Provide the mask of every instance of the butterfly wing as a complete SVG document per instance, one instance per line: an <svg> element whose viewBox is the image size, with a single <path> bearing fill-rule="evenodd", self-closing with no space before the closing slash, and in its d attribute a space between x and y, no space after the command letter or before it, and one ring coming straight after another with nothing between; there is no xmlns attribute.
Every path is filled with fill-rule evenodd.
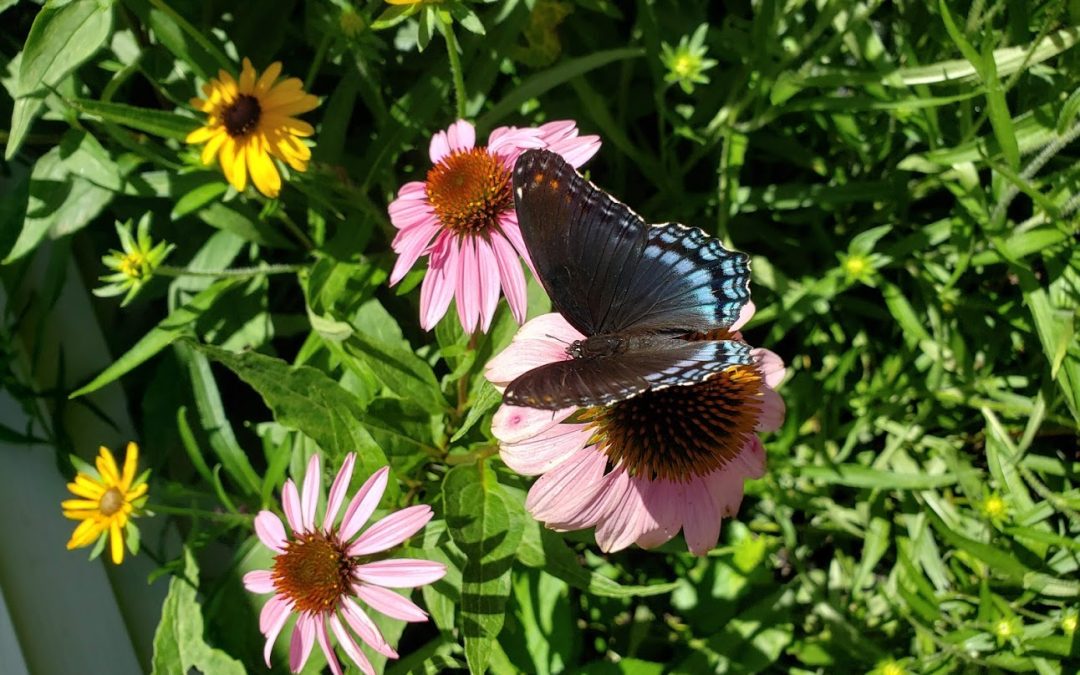
<svg viewBox="0 0 1080 675"><path fill-rule="evenodd" d="M732 325L749 298L749 261L747 255L729 250L700 230L673 223L649 225L631 209L585 179L559 155L545 150L528 150L516 161L513 178L516 207L521 233L538 276L556 309L585 336L627 331L673 333L703 331Z"/></svg>
<svg viewBox="0 0 1080 675"><path fill-rule="evenodd" d="M749 365L752 361L749 345L735 341L686 341L674 339L662 339L659 344L606 356L574 359L546 364L525 373L511 382L504 392L504 404L549 410L557 410L569 407L585 407L605 405L635 396L645 391L701 382L733 365Z"/></svg>

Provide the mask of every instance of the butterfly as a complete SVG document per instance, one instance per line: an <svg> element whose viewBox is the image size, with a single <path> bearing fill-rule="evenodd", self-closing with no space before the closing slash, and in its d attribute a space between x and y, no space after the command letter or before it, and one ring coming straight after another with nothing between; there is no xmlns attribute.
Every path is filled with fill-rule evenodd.
<svg viewBox="0 0 1080 675"><path fill-rule="evenodd" d="M686 340L685 336L731 326L749 299L749 257L730 250L701 230L676 223L649 224L621 202L587 180L557 154L546 150L527 150L517 159L513 173L513 190L520 229L537 277L556 308L585 338L567 345L568 360L542 365L519 376L504 391L504 401L511 405L553 410L611 404L651 390L702 382L728 367L752 363L748 345L734 340Z"/></svg>

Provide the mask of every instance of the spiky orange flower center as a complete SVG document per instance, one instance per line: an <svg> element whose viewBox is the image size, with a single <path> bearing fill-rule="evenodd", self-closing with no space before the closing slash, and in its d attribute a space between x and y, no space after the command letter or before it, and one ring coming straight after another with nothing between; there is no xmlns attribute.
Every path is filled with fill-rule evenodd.
<svg viewBox="0 0 1080 675"><path fill-rule="evenodd" d="M276 556L272 571L273 583L277 591L292 601L298 612L325 612L336 608L339 601L347 593L355 561L347 555L341 543L335 538L319 532L298 535L287 544L285 552Z"/></svg>
<svg viewBox="0 0 1080 675"><path fill-rule="evenodd" d="M111 487L100 497L98 508L102 515L107 516L111 516L120 511L125 503L125 499L123 493L116 487Z"/></svg>
<svg viewBox="0 0 1080 675"><path fill-rule="evenodd" d="M501 160L482 147L455 151L436 164L428 173L426 187L428 197L441 223L446 227L459 234L477 234L485 232L497 226L500 215L513 208L511 173Z"/></svg>
<svg viewBox="0 0 1080 675"><path fill-rule="evenodd" d="M248 134L256 128L261 116L261 105L257 98L248 94L241 94L233 102L226 106L222 112L222 121L228 134L234 138L239 138Z"/></svg>
<svg viewBox="0 0 1080 675"><path fill-rule="evenodd" d="M756 425L761 408L762 376L754 366L733 366L700 384L674 387L651 391L607 407L589 409L580 416L595 426L592 441L606 453L611 464L624 466L631 475L682 482L708 474L728 464L739 454Z"/></svg>

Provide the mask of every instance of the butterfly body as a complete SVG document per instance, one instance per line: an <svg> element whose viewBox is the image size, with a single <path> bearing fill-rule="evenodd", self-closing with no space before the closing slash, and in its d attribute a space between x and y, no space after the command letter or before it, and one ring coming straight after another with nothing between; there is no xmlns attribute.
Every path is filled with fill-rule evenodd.
<svg viewBox="0 0 1080 675"><path fill-rule="evenodd" d="M634 396L648 390L699 382L732 365L750 363L749 348L737 341L683 340L686 335L731 326L748 300L749 262L746 255L729 250L700 230L673 223L650 225L628 207L583 178L557 154L537 149L523 153L515 165L513 180L519 225L537 275L557 310L585 337L567 346L568 360L530 370L509 385L504 395L507 403L545 409L603 405Z"/></svg>

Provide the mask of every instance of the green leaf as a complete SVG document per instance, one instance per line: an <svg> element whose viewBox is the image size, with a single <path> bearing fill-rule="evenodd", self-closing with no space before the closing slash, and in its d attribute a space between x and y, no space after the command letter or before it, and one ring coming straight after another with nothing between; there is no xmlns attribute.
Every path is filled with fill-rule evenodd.
<svg viewBox="0 0 1080 675"><path fill-rule="evenodd" d="M452 443L460 439L486 414L500 403L503 395L485 379L481 385L480 392L470 404L466 417L461 426L450 439Z"/></svg>
<svg viewBox="0 0 1080 675"><path fill-rule="evenodd" d="M192 189L177 200L170 214L170 219L175 221L187 215L198 211L225 193L228 189L228 184L218 179L214 179L209 182Z"/></svg>
<svg viewBox="0 0 1080 675"><path fill-rule="evenodd" d="M1009 168L1015 171L1019 170L1020 160L1020 151L1005 95L1005 91L998 77L993 56L988 50L983 60L983 70L987 101L987 111L993 132L1001 149Z"/></svg>
<svg viewBox="0 0 1080 675"><path fill-rule="evenodd" d="M342 342L346 353L361 360L379 379L385 387L402 398L417 404L434 414L442 414L449 406L440 390L438 382L430 366L411 351L372 334L365 335L354 333Z"/></svg>
<svg viewBox="0 0 1080 675"><path fill-rule="evenodd" d="M24 165L17 163L10 163L11 177L0 176L0 194L6 195L4 199L0 200L0 260L4 260L18 239L23 227L30 197L31 172Z"/></svg>
<svg viewBox="0 0 1080 675"><path fill-rule="evenodd" d="M195 323L213 304L217 297L236 283L235 279L221 279L197 295L186 304L174 311L146 334L129 350L88 383L71 394L69 398L75 398L95 391L117 379L155 355L183 335L191 332Z"/></svg>
<svg viewBox="0 0 1080 675"><path fill-rule="evenodd" d="M326 454L326 458L338 465L348 452L357 452L357 472L366 477L389 463L383 451L360 422L363 413L353 396L321 371L307 366L292 366L282 360L253 352L233 353L210 345L192 344L212 359L227 367L256 390L273 413L277 423L308 435ZM391 480L384 503L392 503L397 493L396 482Z"/></svg>
<svg viewBox="0 0 1080 675"><path fill-rule="evenodd" d="M990 572L1003 576L1017 582L1021 581L1032 571L1016 558L1005 551L992 545L970 539L953 530L943 521L935 515L929 514L930 520L943 539L953 546L970 554L987 565Z"/></svg>
<svg viewBox="0 0 1080 675"><path fill-rule="evenodd" d="M223 651L207 644L204 638L204 625L201 604L197 596L199 571L191 551L185 547L183 575L172 578L169 583L169 591L163 604L161 618L154 636L152 666L152 675L185 675L192 671L225 675L244 675L246 671L241 663Z"/></svg>
<svg viewBox="0 0 1080 675"><path fill-rule="evenodd" d="M521 538L524 515L521 503L510 497L497 481L494 471L482 463L455 467L445 477L442 490L445 512L451 538L466 557L461 594L462 630L465 640L466 657L471 673L483 673L495 647L494 642L502 629L511 588L511 569Z"/></svg>
<svg viewBox="0 0 1080 675"><path fill-rule="evenodd" d="M104 45L110 34L112 25L112 2L105 0L74 0L66 3L52 2L45 5L35 18L24 46L15 93L15 101L4 159L10 160L18 150L33 122L39 114L49 88L54 87L64 78L87 60Z"/></svg>
<svg viewBox="0 0 1080 675"><path fill-rule="evenodd" d="M201 125L199 121L187 116L161 110L142 108L125 104L100 101L89 99L73 99L65 101L83 115L97 118L158 136L180 140L184 140L189 133Z"/></svg>
<svg viewBox="0 0 1080 675"><path fill-rule="evenodd" d="M914 490L931 489L955 484L959 481L955 475L946 474L901 473L890 471L883 471L853 464L843 464L832 466L809 466L801 468L799 472L800 477L829 484L837 484L860 488L896 490Z"/></svg>

